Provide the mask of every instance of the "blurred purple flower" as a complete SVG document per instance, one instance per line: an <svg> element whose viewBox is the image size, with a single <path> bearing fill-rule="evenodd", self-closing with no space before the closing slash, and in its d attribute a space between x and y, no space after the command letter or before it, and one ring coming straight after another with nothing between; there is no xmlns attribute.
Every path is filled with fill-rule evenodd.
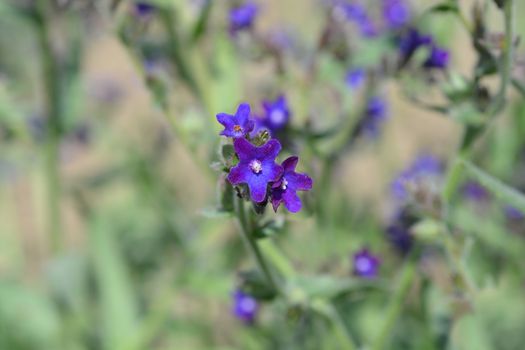
<svg viewBox="0 0 525 350"><path fill-rule="evenodd" d="M377 277L378 273L379 266L381 262L379 258L373 255L365 248L354 254L353 258L354 274L357 276L365 278L373 278Z"/></svg>
<svg viewBox="0 0 525 350"><path fill-rule="evenodd" d="M361 68L355 68L348 71L345 76L345 81L347 86L352 89L357 89L362 86L362 85L365 81L366 77L366 73L365 69Z"/></svg>
<svg viewBox="0 0 525 350"><path fill-rule="evenodd" d="M407 3L403 0L383 0L383 17L385 21L388 28L395 29L403 26L407 24L410 20L410 9Z"/></svg>
<svg viewBox="0 0 525 350"><path fill-rule="evenodd" d="M290 212L294 213L300 211L302 204L300 199L296 192L297 191L304 191L311 190L313 183L311 178L305 174L296 173L295 169L298 162L298 157L292 156L282 162L283 172L282 177L272 185L272 205L275 212L281 203L284 203L284 205Z"/></svg>
<svg viewBox="0 0 525 350"><path fill-rule="evenodd" d="M447 67L449 62L450 56L448 50L439 47L435 45L432 45L430 53L427 59L423 64L425 68L430 68L443 69Z"/></svg>
<svg viewBox="0 0 525 350"><path fill-rule="evenodd" d="M388 109L386 100L376 96L369 98L363 117L358 128L358 133L363 133L368 136L374 138L378 136L380 132L380 126L384 123L388 116Z"/></svg>
<svg viewBox="0 0 525 350"><path fill-rule="evenodd" d="M283 129L287 124L291 115L286 98L282 94L274 101L263 101L263 107L265 111L264 124L272 131L277 131Z"/></svg>
<svg viewBox="0 0 525 350"><path fill-rule="evenodd" d="M233 305L232 312L236 318L237 318L247 325L252 325L255 321L256 317L258 313L259 307L257 300L251 296L245 293L240 290L236 290L233 294Z"/></svg>
<svg viewBox="0 0 525 350"><path fill-rule="evenodd" d="M250 118L250 108L249 104L245 103L241 103L238 107L235 115L232 115L224 113L220 113L216 115L217 121L224 126L224 130L219 134L228 137L237 138L241 138L250 133L254 128L254 120Z"/></svg>
<svg viewBox="0 0 525 350"><path fill-rule="evenodd" d="M275 159L281 149L281 145L278 140L272 139L260 147L256 147L244 138L237 138L234 142L234 148L239 158L239 163L231 169L227 178L232 185L237 185L245 182L249 187L251 199L255 202L259 203L264 201L266 197L268 183L278 181L283 171L283 167L275 163Z"/></svg>
<svg viewBox="0 0 525 350"><path fill-rule="evenodd" d="M334 5L334 10L342 14L347 20L356 24L360 32L363 37L368 38L376 36L378 33L377 29L368 14L366 9L362 5L354 3L348 3L340 1L336 1Z"/></svg>
<svg viewBox="0 0 525 350"><path fill-rule="evenodd" d="M462 193L465 198L472 201L477 202L486 201L489 197L489 193L486 188L481 185L477 182L473 181L468 181L463 185L462 189Z"/></svg>
<svg viewBox="0 0 525 350"><path fill-rule="evenodd" d="M155 10L155 6L149 2L145 1L136 1L134 4L135 9L135 13L140 17L146 17L152 14Z"/></svg>
<svg viewBox="0 0 525 350"><path fill-rule="evenodd" d="M417 222L417 218L406 208L402 208L394 215L389 224L386 228L385 232L388 240L401 254L405 254L409 252L412 247L413 243L413 237L410 231L411 226Z"/></svg>
<svg viewBox="0 0 525 350"><path fill-rule="evenodd" d="M251 28L256 17L258 10L257 4L250 2L244 4L237 7L231 9L229 13L229 28L231 34L235 34L239 31Z"/></svg>
<svg viewBox="0 0 525 350"><path fill-rule="evenodd" d="M508 205L504 207L505 216L506 216L508 220L515 221L521 221L525 219L525 214L519 209L509 205Z"/></svg>
<svg viewBox="0 0 525 350"><path fill-rule="evenodd" d="M420 33L417 29L413 28L409 28L405 34L399 38L398 45L401 55L401 60L403 64L409 61L410 59L417 50L420 47L432 44L432 37L429 35L424 35Z"/></svg>
<svg viewBox="0 0 525 350"><path fill-rule="evenodd" d="M394 197L400 200L405 200L408 196L407 188L406 187L408 183L420 181L423 178L427 177L438 176L442 174L443 170L441 162L435 157L431 155L420 155L408 168L401 172L391 184L391 191Z"/></svg>

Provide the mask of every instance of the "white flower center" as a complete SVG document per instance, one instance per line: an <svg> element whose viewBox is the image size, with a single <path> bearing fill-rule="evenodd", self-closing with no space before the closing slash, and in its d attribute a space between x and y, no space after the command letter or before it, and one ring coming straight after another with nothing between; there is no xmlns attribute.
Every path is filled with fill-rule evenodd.
<svg viewBox="0 0 525 350"><path fill-rule="evenodd" d="M251 161L249 165L250 169L256 174L259 174L262 170L262 164L259 160L255 159Z"/></svg>
<svg viewBox="0 0 525 350"><path fill-rule="evenodd" d="M367 271L371 269L371 263L369 259L365 257L361 257L356 260L356 267L358 271Z"/></svg>
<svg viewBox="0 0 525 350"><path fill-rule="evenodd" d="M270 120L275 124L280 124L284 123L286 116L283 110L280 109L276 109L272 111L270 115Z"/></svg>
<svg viewBox="0 0 525 350"><path fill-rule="evenodd" d="M281 186L282 190L286 190L287 188L288 183L286 179L284 178L283 178Z"/></svg>

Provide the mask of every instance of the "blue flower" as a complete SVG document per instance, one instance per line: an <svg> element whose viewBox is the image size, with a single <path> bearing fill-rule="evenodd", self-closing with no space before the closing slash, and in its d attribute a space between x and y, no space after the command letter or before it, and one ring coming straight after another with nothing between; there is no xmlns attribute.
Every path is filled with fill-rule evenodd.
<svg viewBox="0 0 525 350"><path fill-rule="evenodd" d="M239 31L251 28L256 17L258 10L258 6L250 2L234 8L230 10L229 15L229 23L230 33L235 34Z"/></svg>
<svg viewBox="0 0 525 350"><path fill-rule="evenodd" d="M400 200L407 200L408 194L407 185L411 183L416 183L427 177L433 177L441 175L443 171L442 163L435 157L431 155L421 155L415 159L415 160L408 168L401 172L391 184L391 191L394 197Z"/></svg>
<svg viewBox="0 0 525 350"><path fill-rule="evenodd" d="M251 198L254 202L261 203L266 199L268 184L279 180L283 171L283 167L275 163L276 158L281 149L281 144L276 139L272 139L262 146L256 147L244 138L237 138L234 142L234 148L240 162L234 167L230 171L227 178L233 186L243 183L247 184L250 191Z"/></svg>
<svg viewBox="0 0 525 350"><path fill-rule="evenodd" d="M448 50L439 47L432 44L430 53L424 64L423 64L425 68L430 68L443 69L447 67L449 63L450 56Z"/></svg>
<svg viewBox="0 0 525 350"><path fill-rule="evenodd" d="M357 89L362 86L362 85L365 81L366 77L366 73L365 69L361 68L355 68L348 71L345 76L345 81L347 86L352 89Z"/></svg>
<svg viewBox="0 0 525 350"><path fill-rule="evenodd" d="M274 101L263 101L263 107L265 111L264 124L272 131L277 131L283 129L287 124L289 120L291 113L286 99L282 94Z"/></svg>
<svg viewBox="0 0 525 350"><path fill-rule="evenodd" d="M404 0L383 0L383 18L384 18L388 28L392 28L393 29L401 27L407 24L410 20L410 10L407 4Z"/></svg>
<svg viewBox="0 0 525 350"><path fill-rule="evenodd" d="M283 171L282 177L272 185L272 205L275 212L281 203L292 213L299 212L302 206L301 201L296 192L299 191L304 191L311 190L313 183L311 178L305 174L296 173L295 169L298 162L298 157L294 156L288 158L282 163Z"/></svg>
<svg viewBox="0 0 525 350"><path fill-rule="evenodd" d="M152 4L148 2L144 1L136 1L134 5L135 5L135 10L136 14L140 17L146 17L152 14L155 10L155 6Z"/></svg>
<svg viewBox="0 0 525 350"><path fill-rule="evenodd" d="M477 182L473 181L468 181L463 185L462 190L463 196L467 199L476 202L486 201L489 197L489 193L486 188L481 185Z"/></svg>
<svg viewBox="0 0 525 350"><path fill-rule="evenodd" d="M233 305L232 312L234 315L236 317L244 323L248 325L252 325L255 321L259 309L259 305L256 299L240 290L236 290L233 294Z"/></svg>
<svg viewBox="0 0 525 350"><path fill-rule="evenodd" d="M374 96L369 99L366 106L364 114L362 118L358 127L358 132L363 133L368 136L373 138L378 136L380 132L380 126L384 123L388 116L388 109L386 101L378 96Z"/></svg>
<svg viewBox="0 0 525 350"><path fill-rule="evenodd" d="M393 217L388 225L385 230L388 241L402 254L407 254L413 246L413 237L410 231L411 226L417 222L417 217L412 214L406 207L399 210Z"/></svg>
<svg viewBox="0 0 525 350"><path fill-rule="evenodd" d="M254 120L250 118L250 107L248 103L243 103L239 105L235 115L232 115L224 113L220 113L216 115L217 121L224 126L224 130L219 134L228 137L237 138L241 138L250 133L254 128L255 124Z"/></svg>
<svg viewBox="0 0 525 350"><path fill-rule="evenodd" d="M343 12L346 19L356 24L362 36L368 38L376 36L378 32L376 27L370 18L365 8L358 4L351 4L339 2L335 5L337 9Z"/></svg>
<svg viewBox="0 0 525 350"><path fill-rule="evenodd" d="M519 209L509 205L506 205L504 209L505 215L509 221L521 221L525 219L525 214Z"/></svg>
<svg viewBox="0 0 525 350"><path fill-rule="evenodd" d="M409 61L410 59L419 48L423 46L431 45L433 40L431 36L422 34L417 30L411 27L405 34L398 39L398 45L400 52L401 56L401 60L403 64Z"/></svg>
<svg viewBox="0 0 525 350"><path fill-rule="evenodd" d="M379 268L381 262L379 258L373 255L365 248L354 254L353 258L353 262L354 274L357 276L371 279L377 277Z"/></svg>

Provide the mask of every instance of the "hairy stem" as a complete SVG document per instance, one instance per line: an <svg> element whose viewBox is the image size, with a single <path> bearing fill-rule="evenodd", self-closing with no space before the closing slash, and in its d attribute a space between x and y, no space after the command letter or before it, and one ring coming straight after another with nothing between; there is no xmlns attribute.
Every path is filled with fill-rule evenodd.
<svg viewBox="0 0 525 350"><path fill-rule="evenodd" d="M384 349L386 344L390 337L397 320L401 312L408 293L416 275L417 267L417 263L419 256L420 247L414 247L407 258L401 274L397 290L396 291L389 304L385 313L385 319L378 336L372 347L373 350L379 350Z"/></svg>
<svg viewBox="0 0 525 350"><path fill-rule="evenodd" d="M249 224L243 199L239 197L236 197L236 211L241 231L241 235L246 244L246 245L252 254L260 271L265 277L270 287L279 293L279 289L274 277L254 237L253 238L252 230Z"/></svg>

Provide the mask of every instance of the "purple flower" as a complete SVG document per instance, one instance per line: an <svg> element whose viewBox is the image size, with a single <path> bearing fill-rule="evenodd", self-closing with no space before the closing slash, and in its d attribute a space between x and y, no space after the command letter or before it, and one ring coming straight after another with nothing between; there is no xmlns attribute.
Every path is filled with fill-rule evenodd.
<svg viewBox="0 0 525 350"><path fill-rule="evenodd" d="M391 185L391 191L394 197L400 200L406 200L408 196L407 185L409 183L421 181L423 178L441 175L443 170L441 162L435 157L431 155L421 155L406 169L398 175Z"/></svg>
<svg viewBox="0 0 525 350"><path fill-rule="evenodd" d="M479 202L487 200L489 198L489 194L486 188L481 185L477 182L473 181L468 181L463 185L462 190L463 196L467 199L475 202Z"/></svg>
<svg viewBox="0 0 525 350"><path fill-rule="evenodd" d="M400 39L399 37L398 45L401 55L401 60L403 64L409 61L418 48L428 45L432 44L432 37L428 35L424 35L415 29L411 27Z"/></svg>
<svg viewBox="0 0 525 350"><path fill-rule="evenodd" d="M148 2L144 1L136 1L135 4L135 10L136 14L140 17L145 17L150 15L151 14L155 11L155 6L152 4Z"/></svg>
<svg viewBox="0 0 525 350"><path fill-rule="evenodd" d="M506 205L504 209L505 215L509 221L521 221L525 219L525 214L520 210L519 209L509 205Z"/></svg>
<svg viewBox="0 0 525 350"><path fill-rule="evenodd" d="M233 294L233 304L232 313L240 320L245 324L250 325L254 323L259 309L258 303L256 299L240 290L236 290Z"/></svg>
<svg viewBox="0 0 525 350"><path fill-rule="evenodd" d="M289 108L285 96L281 95L274 101L263 101L263 106L265 113L264 124L272 131L276 131L280 130L285 127L289 120L291 113Z"/></svg>
<svg viewBox="0 0 525 350"><path fill-rule="evenodd" d="M291 213L299 212L302 206L301 201L296 192L299 191L304 191L311 190L313 183L311 178L305 174L296 173L295 169L298 162L298 157L292 156L282 162L283 172L282 177L272 185L272 205L275 212L281 203L284 203L284 205Z"/></svg>
<svg viewBox="0 0 525 350"><path fill-rule="evenodd" d="M388 241L402 254L405 254L409 252L413 244L413 237L410 231L411 226L417 222L417 217L412 214L407 208L402 208L395 214L390 223L385 230Z"/></svg>
<svg viewBox="0 0 525 350"><path fill-rule="evenodd" d="M443 69L447 67L449 62L449 57L450 59L449 53L446 49L440 48L435 45L432 45L431 50L429 56L425 62L424 62L423 66L430 69L432 68Z"/></svg>
<svg viewBox="0 0 525 350"><path fill-rule="evenodd" d="M404 0L383 0L383 16L388 28L393 28L393 29L401 27L408 23L410 19L410 10L407 4Z"/></svg>
<svg viewBox="0 0 525 350"><path fill-rule="evenodd" d="M239 105L235 115L231 115L224 113L220 113L216 115L218 122L222 124L226 128L219 134L228 137L237 138L241 138L248 134L253 130L254 126L254 121L250 117L250 107L248 103L243 103Z"/></svg>
<svg viewBox="0 0 525 350"><path fill-rule="evenodd" d="M250 2L231 9L229 13L229 19L230 33L234 34L241 30L248 29L252 27L255 18L257 14L258 8L255 4Z"/></svg>
<svg viewBox="0 0 525 350"><path fill-rule="evenodd" d="M385 100L377 96L374 96L369 99L367 103L363 117L358 128L359 132L362 132L368 136L373 138L378 136L380 131L381 126L387 118L388 114L387 104Z"/></svg>
<svg viewBox="0 0 525 350"><path fill-rule="evenodd" d="M244 138L238 138L234 140L234 148L239 158L239 163L231 169L227 178L232 185L237 185L245 182L249 187L251 199L255 202L259 203L264 201L266 197L268 183L278 181L283 171L283 167L275 163L275 159L281 149L281 145L278 140L272 139L260 147L256 147Z"/></svg>
<svg viewBox="0 0 525 350"><path fill-rule="evenodd" d="M345 81L347 86L352 89L358 89L365 81L366 77L366 73L365 69L361 68L355 68L348 71L345 77Z"/></svg>
<svg viewBox="0 0 525 350"><path fill-rule="evenodd" d="M373 255L365 248L354 254L353 258L354 272L355 275L360 277L367 278L373 278L377 277L379 266L381 262L379 258Z"/></svg>
<svg viewBox="0 0 525 350"><path fill-rule="evenodd" d="M342 2L336 2L335 6L335 10L342 13L346 19L356 24L362 36L368 38L376 36L378 33L376 28L374 24L370 18L366 10L362 5L356 4L350 4Z"/></svg>

